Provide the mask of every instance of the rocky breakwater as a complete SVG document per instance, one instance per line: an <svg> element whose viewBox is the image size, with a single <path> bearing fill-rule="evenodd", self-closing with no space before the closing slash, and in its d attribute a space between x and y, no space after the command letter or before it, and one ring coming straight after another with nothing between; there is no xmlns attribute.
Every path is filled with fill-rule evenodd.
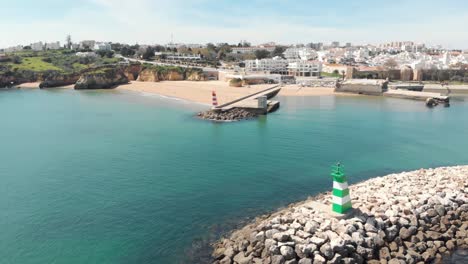
<svg viewBox="0 0 468 264"><path fill-rule="evenodd" d="M241 108L232 108L232 109L225 111L215 111L211 110L203 112L199 112L197 115L199 118L209 120L222 122L246 120L247 119L252 119L258 117L258 114L253 113Z"/></svg>
<svg viewBox="0 0 468 264"><path fill-rule="evenodd" d="M128 83L128 79L123 69L119 68L100 68L96 69L93 69L82 74L79 79L76 83L74 87L76 89L106 89L113 88L118 85Z"/></svg>
<svg viewBox="0 0 468 264"><path fill-rule="evenodd" d="M289 264L338 263L439 263L443 256L458 248L466 248L468 244L467 230L468 226L468 166L431 169L400 173L372 179L350 187L350 192L354 209L350 215L341 219L333 218L329 213L319 209L318 203L330 207L331 194L327 193L311 198L307 201L292 205L285 209L271 215L258 218L255 222L233 233L230 237L215 243L213 255L215 264L236 263L240 264L255 263Z"/></svg>

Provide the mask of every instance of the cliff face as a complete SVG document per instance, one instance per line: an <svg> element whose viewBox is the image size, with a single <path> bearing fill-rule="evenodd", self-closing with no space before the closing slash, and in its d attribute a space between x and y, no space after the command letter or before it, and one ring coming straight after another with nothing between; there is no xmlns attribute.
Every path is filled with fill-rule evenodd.
<svg viewBox="0 0 468 264"><path fill-rule="evenodd" d="M174 70L167 71L169 72L159 74L159 76L161 80L170 81L179 81L184 80L184 76L183 73L181 73L175 70Z"/></svg>
<svg viewBox="0 0 468 264"><path fill-rule="evenodd" d="M139 75L142 70L142 66L139 64L132 64L125 68L124 73L128 79L130 81L134 81L138 79Z"/></svg>
<svg viewBox="0 0 468 264"><path fill-rule="evenodd" d="M146 69L142 71L141 71L138 77L138 81L147 82L171 81L180 81L185 79L183 74L176 70L170 70L162 72L157 70L158 69Z"/></svg>
<svg viewBox="0 0 468 264"><path fill-rule="evenodd" d="M180 81L184 80L195 81L203 81L207 80L206 76L204 75L202 70L198 69L170 69L168 70L164 69L152 68L148 68L141 71L138 76L138 81L147 82L171 81Z"/></svg>
<svg viewBox="0 0 468 264"><path fill-rule="evenodd" d="M108 89L113 88L117 85L128 83L128 79L123 70L121 69L107 68L109 69L101 69L83 74L76 83L74 89Z"/></svg>
<svg viewBox="0 0 468 264"><path fill-rule="evenodd" d="M10 85L15 85L28 82L36 82L38 79L38 74L32 71L25 70L21 71L16 71L4 70L4 71L0 69L0 88L7 87L12 86Z"/></svg>
<svg viewBox="0 0 468 264"><path fill-rule="evenodd" d="M72 74L64 74L57 72L50 72L38 77L41 82L39 86L41 88L46 88L57 87L74 84L79 80L80 76L80 75L76 73Z"/></svg>
<svg viewBox="0 0 468 264"><path fill-rule="evenodd" d="M207 77L202 73L204 72L191 72L186 74L186 80L191 81L206 81L207 79Z"/></svg>
<svg viewBox="0 0 468 264"><path fill-rule="evenodd" d="M157 71L149 69L144 69L146 70L141 71L138 76L138 81L147 82L156 82L160 81Z"/></svg>

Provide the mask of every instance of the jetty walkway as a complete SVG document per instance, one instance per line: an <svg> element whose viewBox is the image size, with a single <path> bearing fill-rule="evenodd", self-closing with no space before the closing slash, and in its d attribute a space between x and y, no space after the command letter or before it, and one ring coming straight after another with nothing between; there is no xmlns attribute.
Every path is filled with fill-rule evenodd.
<svg viewBox="0 0 468 264"><path fill-rule="evenodd" d="M275 101L266 101L266 105L262 105L259 103L259 99L265 96L267 100L277 95L282 88L278 85L274 86L255 93L234 100L218 106L213 108L212 110L217 111L228 111L234 108L239 108L252 110L253 109L257 109L260 111L274 107L276 108L279 107L279 102Z"/></svg>

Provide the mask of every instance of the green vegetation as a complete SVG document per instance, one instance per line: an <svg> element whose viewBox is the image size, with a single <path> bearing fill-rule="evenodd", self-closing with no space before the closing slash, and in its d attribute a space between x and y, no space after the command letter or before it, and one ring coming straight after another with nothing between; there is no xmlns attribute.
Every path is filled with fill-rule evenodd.
<svg viewBox="0 0 468 264"><path fill-rule="evenodd" d="M10 66L12 70L29 70L37 72L41 72L50 70L59 71L63 71L58 67L50 63L43 60L45 58L39 57L27 57L22 59L20 63L11 63Z"/></svg>
<svg viewBox="0 0 468 264"><path fill-rule="evenodd" d="M321 74L320 72L321 76L326 77L332 77L339 78L343 76L337 71L332 72L334 73L321 72Z"/></svg>
<svg viewBox="0 0 468 264"><path fill-rule="evenodd" d="M270 54L271 53L266 50L256 50L254 53L256 58L258 59L262 59L267 58L271 56Z"/></svg>
<svg viewBox="0 0 468 264"><path fill-rule="evenodd" d="M154 65L146 63L144 64L143 65L143 69L149 69L155 71L160 74L165 74L171 71L175 71L181 74L183 74L186 70L186 68L175 66L170 66Z"/></svg>
<svg viewBox="0 0 468 264"><path fill-rule="evenodd" d="M100 66L117 63L121 59L112 57L113 53L111 52L101 52L100 56L94 56L81 57L74 54L76 53L69 50L58 50L40 51L22 50L24 51L9 54L9 59L0 63L0 66L5 72L7 68L10 71L24 71L39 72L54 71L66 74L80 72L87 69Z"/></svg>
<svg viewBox="0 0 468 264"><path fill-rule="evenodd" d="M229 82L230 86L239 87L243 86L242 85L242 79L238 78L233 78L235 79L231 79Z"/></svg>

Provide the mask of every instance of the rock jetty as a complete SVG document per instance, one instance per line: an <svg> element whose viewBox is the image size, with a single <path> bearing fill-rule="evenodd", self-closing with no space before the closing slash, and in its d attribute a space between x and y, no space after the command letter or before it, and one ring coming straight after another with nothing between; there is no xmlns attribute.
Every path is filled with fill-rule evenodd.
<svg viewBox="0 0 468 264"><path fill-rule="evenodd" d="M232 108L232 109L225 111L215 111L211 110L203 112L199 112L197 115L199 118L208 120L217 121L238 121L248 119L252 119L258 117L258 114L250 112L244 109L238 108Z"/></svg>
<svg viewBox="0 0 468 264"><path fill-rule="evenodd" d="M214 264L246 264L251 263L274 264L350 263L438 263L446 255L458 248L466 248L468 244L468 166L458 166L399 173L373 179L351 186L350 192L354 209L350 215L341 219L335 218L317 208L318 203L330 206L331 193L322 194L303 202L291 205L287 208L271 215L258 218L254 223L234 232L230 236L216 243L212 255Z"/></svg>

